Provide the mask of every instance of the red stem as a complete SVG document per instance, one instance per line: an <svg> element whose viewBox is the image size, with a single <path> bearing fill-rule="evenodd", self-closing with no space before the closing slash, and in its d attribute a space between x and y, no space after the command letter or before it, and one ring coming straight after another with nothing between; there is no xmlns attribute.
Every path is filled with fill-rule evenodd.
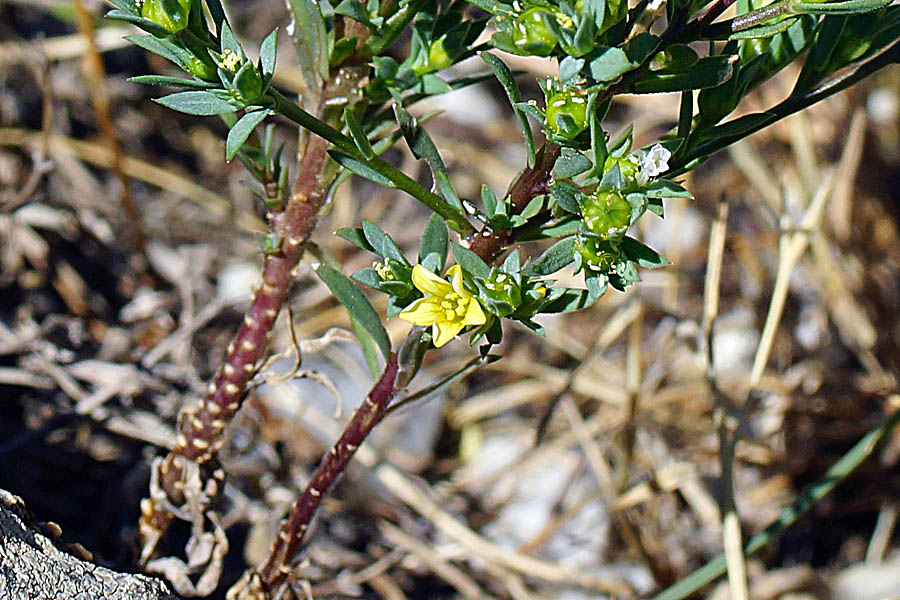
<svg viewBox="0 0 900 600"><path fill-rule="evenodd" d="M395 383L398 370L397 354L391 354L382 375L346 427L340 438L321 462L303 493L296 501L288 518L283 524L267 560L259 571L263 586L268 594L282 584L289 570L285 567L291 563L299 548L322 499L338 478L372 429L378 422L396 393Z"/></svg>
<svg viewBox="0 0 900 600"><path fill-rule="evenodd" d="M339 440L323 458L312 479L294 505L288 519L284 521L266 562L257 571L261 586L268 597L283 583L290 570L289 566L299 551L306 533L323 497L343 472L357 450L374 427L383 417L395 395L398 366L397 355L392 354L380 378L344 430ZM511 184L508 194L512 214L520 213L531 199L548 191L550 173L561 149L550 142L540 150L534 167L526 170ZM495 232L487 227L480 232L466 238L469 247L488 263L493 262L505 246L514 241L510 231ZM422 335L414 330L411 335Z"/></svg>
<svg viewBox="0 0 900 600"><path fill-rule="evenodd" d="M548 142L541 150L538 155L534 166L522 172L518 178L512 183L507 193L511 209L511 214L518 214L524 209L530 200L539 195L547 193L549 189L550 174L555 163L560 154L560 147ZM507 247L515 241L512 230L495 231L486 225L482 230L465 238L464 244L489 264Z"/></svg>

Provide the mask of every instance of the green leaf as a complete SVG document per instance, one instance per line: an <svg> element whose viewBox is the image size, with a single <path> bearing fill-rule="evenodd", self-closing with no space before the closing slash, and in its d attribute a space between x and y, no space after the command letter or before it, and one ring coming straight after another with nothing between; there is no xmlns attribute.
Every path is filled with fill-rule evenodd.
<svg viewBox="0 0 900 600"><path fill-rule="evenodd" d="M581 207L584 195L578 188L562 181L556 181L550 187L550 194L559 206L570 213L577 214L581 214Z"/></svg>
<svg viewBox="0 0 900 600"><path fill-rule="evenodd" d="M402 104L399 95L395 95L394 110L398 124L411 151L416 158L426 161L433 173L446 171L445 165L435 144L423 127L418 124L415 119L405 108Z"/></svg>
<svg viewBox="0 0 900 600"><path fill-rule="evenodd" d="M670 180L662 179L656 179L650 183L647 187L642 189L640 193L649 198L678 198L693 199L692 194L679 184Z"/></svg>
<svg viewBox="0 0 900 600"><path fill-rule="evenodd" d="M718 55L706 57L701 59L687 71L678 73L650 72L643 78L634 83L630 91L639 94L673 92L709 88L715 87L729 80L733 76L735 62L739 59L736 55Z"/></svg>
<svg viewBox="0 0 900 600"><path fill-rule="evenodd" d="M215 84L196 79L189 79L176 77L153 75L144 75L128 78L129 82L146 85L167 86L188 88L195 89L215 89L219 86Z"/></svg>
<svg viewBox="0 0 900 600"><path fill-rule="evenodd" d="M109 2L115 6L120 10L128 14L135 14L135 6L133 0L109 0Z"/></svg>
<svg viewBox="0 0 900 600"><path fill-rule="evenodd" d="M391 188L395 187L393 182L383 175L374 170L373 168L353 157L337 150L331 149L328 154L339 164L348 170L357 175L380 185Z"/></svg>
<svg viewBox="0 0 900 600"><path fill-rule="evenodd" d="M383 283L375 268L371 267L366 267L352 274L350 278L354 281L372 289L380 290Z"/></svg>
<svg viewBox="0 0 900 600"><path fill-rule="evenodd" d="M318 95L322 83L328 76L328 44L325 24L317 0L287 0L289 11L292 17L292 26L289 31L294 42L307 93L313 96Z"/></svg>
<svg viewBox="0 0 900 600"><path fill-rule="evenodd" d="M490 187L483 183L481 190L481 195L482 203L485 213L489 219L493 219L499 212L505 215L505 204L499 201Z"/></svg>
<svg viewBox="0 0 900 600"><path fill-rule="evenodd" d="M769 38L786 31L797 22L799 17L789 17L775 23L767 23L739 31L732 34L728 37L729 40L752 39L762 39Z"/></svg>
<svg viewBox="0 0 900 600"><path fill-rule="evenodd" d="M435 171L434 176L435 184L440 195L447 203L460 213L464 212L461 200L452 185L446 172L442 171Z"/></svg>
<svg viewBox="0 0 900 600"><path fill-rule="evenodd" d="M353 331L360 343L364 358L370 373L373 379L377 380L381 371L378 359L379 346L358 319L351 316L351 326Z"/></svg>
<svg viewBox="0 0 900 600"><path fill-rule="evenodd" d="M565 84L571 84L576 82L586 62L584 58L575 58L571 56L567 56L559 62L559 79Z"/></svg>
<svg viewBox="0 0 900 600"><path fill-rule="evenodd" d="M247 60L240 68L234 77L232 85L237 91L241 98L249 101L258 98L262 92L262 79L255 65L251 62Z"/></svg>
<svg viewBox="0 0 900 600"><path fill-rule="evenodd" d="M437 254L440 258L440 263L437 270L432 272L441 272L446 261L449 240L445 222L439 215L434 214L429 220L426 226L421 239L418 252L419 262L422 263L426 257L432 254Z"/></svg>
<svg viewBox="0 0 900 600"><path fill-rule="evenodd" d="M575 252L576 240L575 236L571 236L558 241L539 256L527 270L527 274L538 276L546 276L556 272L575 261Z"/></svg>
<svg viewBox="0 0 900 600"><path fill-rule="evenodd" d="M265 38L260 47L259 64L259 68L264 77L270 78L274 73L276 63L277 39L278 29L276 28Z"/></svg>
<svg viewBox="0 0 900 600"><path fill-rule="evenodd" d="M452 248L453 254L456 261L463 271L479 279L487 279L490 275L490 268L478 255L454 242Z"/></svg>
<svg viewBox="0 0 900 600"><path fill-rule="evenodd" d="M560 155L554 165L551 173L555 179L569 179L587 171L593 166L591 160L572 148L562 147Z"/></svg>
<svg viewBox="0 0 900 600"><path fill-rule="evenodd" d="M264 109L247 113L240 118L231 129L228 134L226 142L226 160L231 161L244 144L253 130L272 112Z"/></svg>
<svg viewBox="0 0 900 600"><path fill-rule="evenodd" d="M336 231L335 234L362 249L375 254L376 250L366 238L362 228L341 228Z"/></svg>
<svg viewBox="0 0 900 600"><path fill-rule="evenodd" d="M626 236L622 241L620 248L623 256L629 260L635 262L639 265L646 268L659 268L672 264L654 250L633 238Z"/></svg>
<svg viewBox="0 0 900 600"><path fill-rule="evenodd" d="M165 37L169 35L169 32L159 25L152 21L144 18L138 15L118 10L112 10L105 14L105 18L130 23L151 34L158 37Z"/></svg>
<svg viewBox="0 0 900 600"><path fill-rule="evenodd" d="M208 91L188 91L169 95L155 100L158 103L171 109L188 114L202 116L218 115L236 111L231 104Z"/></svg>
<svg viewBox="0 0 900 600"><path fill-rule="evenodd" d="M220 37L220 52L224 54L228 50L243 59L245 55L241 46L227 22L223 27Z"/></svg>
<svg viewBox="0 0 900 600"><path fill-rule="evenodd" d="M538 195L531 199L526 205L522 212L513 216L511 219L511 225L514 227L520 227L526 224L530 219L538 214L543 208L545 203L546 197L545 195Z"/></svg>
<svg viewBox="0 0 900 600"><path fill-rule="evenodd" d="M380 350L385 360L389 357L391 350L390 340L379 316L366 297L352 282L348 277L339 271L321 263L315 270L317 274L329 288L338 301L345 306L351 317L373 340Z"/></svg>
<svg viewBox="0 0 900 600"><path fill-rule="evenodd" d="M410 265L400 249L390 236L373 223L365 219L361 222L364 235L374 249L376 254L383 259L393 259L405 265Z"/></svg>
<svg viewBox="0 0 900 600"><path fill-rule="evenodd" d="M522 129L527 153L527 167L533 166L535 159L535 146L532 132L525 113L517 106L521 101L521 94L512 72L501 59L490 53L484 51L480 56L486 62L505 91Z"/></svg>
<svg viewBox="0 0 900 600"><path fill-rule="evenodd" d="M625 51L617 47L612 47L602 51L599 56L591 60L589 67L592 78L601 83L614 81L627 72L632 70L639 65L630 60Z"/></svg>
<svg viewBox="0 0 900 600"><path fill-rule="evenodd" d="M357 43L357 37L351 37L349 38L341 38L335 41L333 46L331 55L329 58L329 63L332 67L342 63L355 51Z"/></svg>
<svg viewBox="0 0 900 600"><path fill-rule="evenodd" d="M570 288L564 290L558 297L545 304L541 307L540 312L550 314L574 312L588 307L593 303L587 290L572 289Z"/></svg>
<svg viewBox="0 0 900 600"><path fill-rule="evenodd" d="M367 135L362 126L356 114L356 106L362 105L347 105L343 112L343 120L347 126L348 132L361 154L367 159L373 158L375 154Z"/></svg>
<svg viewBox="0 0 900 600"><path fill-rule="evenodd" d="M349 17L373 29L375 29L371 21L367 10L360 0L342 0L334 9L335 13Z"/></svg>
<svg viewBox="0 0 900 600"><path fill-rule="evenodd" d="M792 11L799 14L828 15L849 15L870 12L878 10L890 4L893 0L845 0L836 2L792 2L790 6Z"/></svg>

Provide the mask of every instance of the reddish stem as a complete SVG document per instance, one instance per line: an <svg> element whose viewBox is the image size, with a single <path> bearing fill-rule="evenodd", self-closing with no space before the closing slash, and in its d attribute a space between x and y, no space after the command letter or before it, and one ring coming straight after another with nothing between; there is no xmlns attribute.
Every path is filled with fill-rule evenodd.
<svg viewBox="0 0 900 600"><path fill-rule="evenodd" d="M295 503L289 517L283 524L267 560L259 571L263 586L268 594L282 584L289 571L288 567L297 553L314 515L322 499L344 470L373 427L377 424L396 393L395 383L398 370L397 354L391 354L383 373L353 417L337 442L323 459L303 493Z"/></svg>
<svg viewBox="0 0 900 600"><path fill-rule="evenodd" d="M281 239L279 251L266 255L261 282L256 289L241 326L228 347L223 365L210 385L208 393L197 410L183 414L175 449L166 456L161 468L161 483L169 498L176 504L182 504L182 470L177 465L178 456L197 462L208 476L215 462L214 457L222 442L222 432L239 408L247 392L249 384L265 354L274 323L289 291L308 240L317 223L317 215L325 199L325 183L321 178L327 155L327 142L316 136L310 136L303 157L299 163L299 174L294 186L292 197L284 210L272 215L273 230ZM150 534L144 536L144 544L153 544L152 538L163 536L172 516L152 500L142 504L141 532Z"/></svg>
<svg viewBox="0 0 900 600"><path fill-rule="evenodd" d="M550 174L555 163L560 154L560 147L555 144L547 142L538 155L534 166L522 172L519 176L511 185L507 193L511 209L511 214L517 214L522 212L530 200L549 191ZM495 231L486 225L482 230L465 238L464 245L481 257L489 264L507 247L515 241L512 230Z"/></svg>
<svg viewBox="0 0 900 600"><path fill-rule="evenodd" d="M323 458L312 479L294 505L289 517L283 524L266 562L257 572L262 586L267 597L283 583L290 570L289 566L299 551L305 535L323 497L342 473L353 456L375 425L382 419L396 393L398 361L395 353L390 358L380 378L344 430L339 440ZM512 215L521 212L532 198L548 191L551 170L560 153L560 147L548 142L539 152L535 166L526 170L512 183L508 192ZM503 248L514 241L510 231L495 232L487 227L480 232L466 238L470 248L488 263L493 262ZM418 337L422 332L414 330L411 334Z"/></svg>

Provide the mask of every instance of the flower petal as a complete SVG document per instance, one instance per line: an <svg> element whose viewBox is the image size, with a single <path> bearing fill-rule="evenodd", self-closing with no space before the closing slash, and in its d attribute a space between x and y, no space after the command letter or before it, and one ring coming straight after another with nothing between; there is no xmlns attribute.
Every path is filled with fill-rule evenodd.
<svg viewBox="0 0 900 600"><path fill-rule="evenodd" d="M444 345L456 337L458 333L463 329L463 322L453 322L444 320L434 321L433 330L433 343L436 348L438 348Z"/></svg>
<svg viewBox="0 0 900 600"><path fill-rule="evenodd" d="M448 270L447 275L451 278L452 284L452 289L463 298L467 298L472 296L470 292L464 288L462 271L459 265L454 265Z"/></svg>
<svg viewBox="0 0 900 600"><path fill-rule="evenodd" d="M425 294L432 296L442 297L449 293L452 289L451 285L446 281L418 264L413 267L412 280L415 287Z"/></svg>
<svg viewBox="0 0 900 600"><path fill-rule="evenodd" d="M483 325L487 319L478 300L473 297L470 301L465 315L462 321L463 325Z"/></svg>
<svg viewBox="0 0 900 600"><path fill-rule="evenodd" d="M438 320L442 318L442 311L438 300L431 297L425 297L415 301L398 314L399 318L411 323L422 326L430 325Z"/></svg>

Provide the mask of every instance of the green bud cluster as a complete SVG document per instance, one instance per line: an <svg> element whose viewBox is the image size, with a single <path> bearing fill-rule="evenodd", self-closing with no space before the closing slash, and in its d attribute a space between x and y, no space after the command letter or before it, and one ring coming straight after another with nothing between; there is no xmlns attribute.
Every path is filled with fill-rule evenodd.
<svg viewBox="0 0 900 600"><path fill-rule="evenodd" d="M591 196L587 198L582 207L582 214L585 227L591 232L603 240L618 240L624 235L631 224L632 207L620 191L600 189Z"/></svg>
<svg viewBox="0 0 900 600"><path fill-rule="evenodd" d="M169 33L177 33L188 28L191 5L191 0L140 0L136 4L141 17L157 24Z"/></svg>

